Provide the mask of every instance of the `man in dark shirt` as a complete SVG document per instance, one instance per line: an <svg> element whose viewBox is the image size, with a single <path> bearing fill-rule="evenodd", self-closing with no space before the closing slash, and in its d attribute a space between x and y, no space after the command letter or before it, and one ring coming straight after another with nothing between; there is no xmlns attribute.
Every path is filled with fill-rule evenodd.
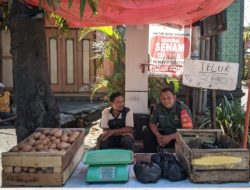
<svg viewBox="0 0 250 190"><path fill-rule="evenodd" d="M166 88L161 91L160 98L161 103L157 104L156 108L150 118L149 128L147 128L143 131L144 151L147 152L157 152L157 147L174 148L175 146L176 132L178 128L192 128L192 119L190 110L183 102L176 100L176 96L173 90L169 88Z"/></svg>

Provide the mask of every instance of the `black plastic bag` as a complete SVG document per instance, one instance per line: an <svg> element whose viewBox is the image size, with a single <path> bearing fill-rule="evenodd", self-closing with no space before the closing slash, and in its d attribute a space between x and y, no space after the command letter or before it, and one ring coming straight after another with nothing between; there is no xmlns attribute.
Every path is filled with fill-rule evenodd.
<svg viewBox="0 0 250 190"><path fill-rule="evenodd" d="M173 154L160 152L162 153L157 153L153 155L152 154L151 161L157 163L160 167L162 172L161 176L172 181L176 181L183 180L187 178L187 173L176 159L176 158Z"/></svg>
<svg viewBox="0 0 250 190"><path fill-rule="evenodd" d="M143 183L156 183L159 179L161 176L161 169L159 165L153 162L145 161L140 161L134 165L134 172L137 179L139 181Z"/></svg>

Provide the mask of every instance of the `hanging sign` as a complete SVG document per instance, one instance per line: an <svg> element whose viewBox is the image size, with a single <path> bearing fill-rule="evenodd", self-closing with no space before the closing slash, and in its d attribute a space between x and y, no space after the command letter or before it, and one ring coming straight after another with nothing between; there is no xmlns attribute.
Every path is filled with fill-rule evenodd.
<svg viewBox="0 0 250 190"><path fill-rule="evenodd" d="M150 60L149 71L149 75L153 76L174 77L179 78L183 74L183 70L184 60L185 59L190 57L190 31L191 31L190 27L176 27L174 28L166 25L154 24L150 24L149 27L149 50Z"/></svg>
<svg viewBox="0 0 250 190"><path fill-rule="evenodd" d="M183 76L183 84L187 85L187 86L204 88L209 89L217 89L231 91L231 90L235 90L237 85L238 73L239 65L238 63L220 62L215 61L193 60L185 60Z"/></svg>

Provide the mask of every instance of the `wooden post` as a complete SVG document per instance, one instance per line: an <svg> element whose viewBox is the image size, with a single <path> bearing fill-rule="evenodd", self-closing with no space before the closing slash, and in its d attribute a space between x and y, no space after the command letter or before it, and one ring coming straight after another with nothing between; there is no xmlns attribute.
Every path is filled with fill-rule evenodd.
<svg viewBox="0 0 250 190"><path fill-rule="evenodd" d="M250 79L248 79L248 93L247 104L247 108L245 118L244 128L244 132L243 147L246 148L247 148L248 130L249 132L249 124L250 108Z"/></svg>
<svg viewBox="0 0 250 190"><path fill-rule="evenodd" d="M197 101L194 100L197 100L197 95L196 97L197 90L198 89L194 88L192 90L192 117L194 128L197 128L196 115L196 113Z"/></svg>
<svg viewBox="0 0 250 190"><path fill-rule="evenodd" d="M201 50L200 57L201 60L205 60L207 59L207 55L209 55L209 47L206 39L201 39L200 42L201 45L200 46ZM198 99L198 114L199 114L203 113L204 97L207 94L204 94L202 89L201 88L197 91L199 92ZM202 26L205 27L205 25Z"/></svg>
<svg viewBox="0 0 250 190"><path fill-rule="evenodd" d="M216 90L211 90L211 106L212 110L211 115L211 122L212 128L216 129ZM212 36L211 38L210 55L210 60L215 61L216 59L216 36Z"/></svg>
<svg viewBox="0 0 250 190"><path fill-rule="evenodd" d="M199 59L200 53L200 24L197 23L192 26L191 46L191 58L194 59ZM188 88L190 94L190 90L192 94L191 100L192 98L192 113L193 127L196 128L197 128L197 116L196 118L198 102L197 95L197 88L192 88L185 86ZM190 96L189 94L186 98L186 103L191 103L190 102ZM188 105L190 104L186 104Z"/></svg>

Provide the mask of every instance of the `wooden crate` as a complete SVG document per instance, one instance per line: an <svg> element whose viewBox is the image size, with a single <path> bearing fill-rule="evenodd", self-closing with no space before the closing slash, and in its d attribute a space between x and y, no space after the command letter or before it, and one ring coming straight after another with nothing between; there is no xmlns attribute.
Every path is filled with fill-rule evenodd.
<svg viewBox="0 0 250 190"><path fill-rule="evenodd" d="M177 157L181 163L188 173L190 180L195 183L212 183L235 182L249 182L249 151L228 137L222 134L221 130L214 130L182 129L178 129L177 134L175 148ZM216 149L206 149L192 148L188 145L191 139L199 139L200 143L210 141L214 142L216 139L222 142L225 141L229 144L229 148L225 149L220 148Z"/></svg>
<svg viewBox="0 0 250 190"><path fill-rule="evenodd" d="M67 151L63 152L57 151L59 152L8 152L2 153L2 164L3 168L2 175L2 182L3 186L62 186L73 172L75 168L78 164L81 159L84 152L84 147L83 143L84 139L84 129L73 129L81 132L80 136L76 140L70 147ZM18 173L14 173L13 170L15 166L23 167L46 168L51 168L53 171L50 173L24 173L26 172ZM65 130L72 130L70 129L62 129Z"/></svg>

